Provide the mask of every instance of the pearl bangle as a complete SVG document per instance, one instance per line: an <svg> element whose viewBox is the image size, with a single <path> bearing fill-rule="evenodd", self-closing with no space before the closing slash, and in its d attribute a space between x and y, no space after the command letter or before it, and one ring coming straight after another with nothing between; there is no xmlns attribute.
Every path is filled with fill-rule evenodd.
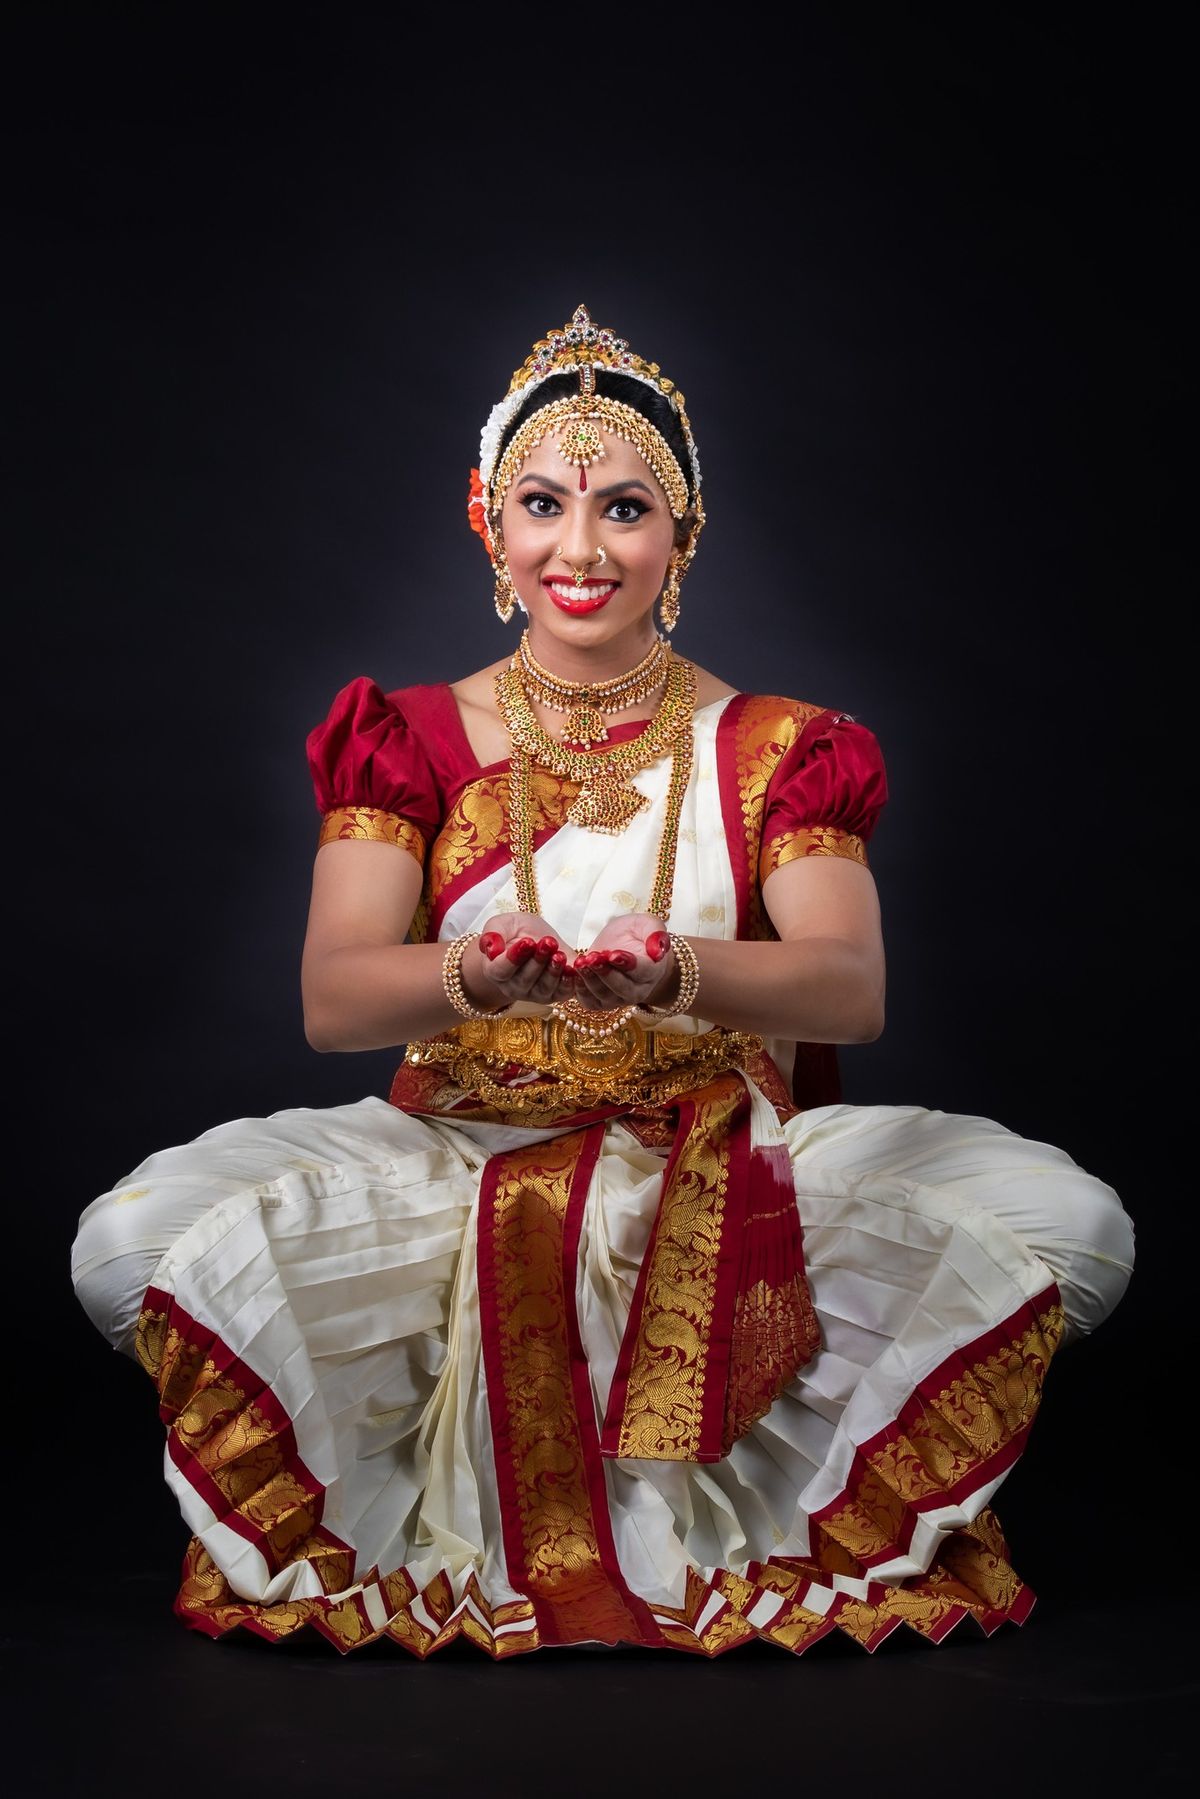
<svg viewBox="0 0 1200 1799"><path fill-rule="evenodd" d="M466 993L461 976L461 961L467 947L481 936L480 931L470 931L449 942L443 958L442 971L443 987L447 997L454 1008L463 1017L475 1019L491 1017L507 1009L506 1005L490 1009L477 1009Z"/></svg>
<svg viewBox="0 0 1200 1799"><path fill-rule="evenodd" d="M646 1009L661 1017L690 1013L694 1007L700 983L699 964L694 950L686 938L671 932L669 938L681 971L679 992L672 1005L665 1007L651 1006Z"/></svg>

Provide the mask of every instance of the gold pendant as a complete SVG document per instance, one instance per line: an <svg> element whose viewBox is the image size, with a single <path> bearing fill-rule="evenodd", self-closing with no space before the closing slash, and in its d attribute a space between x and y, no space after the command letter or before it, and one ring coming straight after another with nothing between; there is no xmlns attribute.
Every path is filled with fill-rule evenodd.
<svg viewBox="0 0 1200 1799"><path fill-rule="evenodd" d="M562 735L563 742L572 742L586 748L594 743L608 741L608 734L602 714L592 705L585 703L571 709L567 716Z"/></svg>
<svg viewBox="0 0 1200 1799"><path fill-rule="evenodd" d="M570 420L562 433L559 445L559 453L565 461L574 466L582 468L605 456L605 449L596 426L589 415L585 413Z"/></svg>
<svg viewBox="0 0 1200 1799"><path fill-rule="evenodd" d="M568 822L605 833L615 834L622 830L641 812L647 809L650 803L647 797L636 790L611 779L606 780L601 777L585 782L566 814Z"/></svg>

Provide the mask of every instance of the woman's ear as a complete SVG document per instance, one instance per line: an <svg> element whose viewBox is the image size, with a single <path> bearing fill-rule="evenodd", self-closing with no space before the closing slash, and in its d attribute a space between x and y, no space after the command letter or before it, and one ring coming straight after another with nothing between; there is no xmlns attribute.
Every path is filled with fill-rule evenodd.
<svg viewBox="0 0 1200 1799"><path fill-rule="evenodd" d="M696 524L697 516L696 507L693 505L688 507L684 514L678 519L674 521L674 547L676 551L683 550L687 545Z"/></svg>

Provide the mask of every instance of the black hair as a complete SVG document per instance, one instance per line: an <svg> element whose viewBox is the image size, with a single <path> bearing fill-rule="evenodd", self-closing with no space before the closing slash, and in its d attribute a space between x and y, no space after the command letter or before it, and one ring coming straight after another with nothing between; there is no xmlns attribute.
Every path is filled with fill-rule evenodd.
<svg viewBox="0 0 1200 1799"><path fill-rule="evenodd" d="M679 417L666 395L644 381L604 367L595 367L596 392L631 406L656 427L672 451L685 478L688 498L688 511L681 520L674 520L677 548L686 543L692 523L696 496L690 456ZM529 416L557 399L579 393L578 369L568 369L546 378L526 397L502 434L494 465L498 469L508 444Z"/></svg>

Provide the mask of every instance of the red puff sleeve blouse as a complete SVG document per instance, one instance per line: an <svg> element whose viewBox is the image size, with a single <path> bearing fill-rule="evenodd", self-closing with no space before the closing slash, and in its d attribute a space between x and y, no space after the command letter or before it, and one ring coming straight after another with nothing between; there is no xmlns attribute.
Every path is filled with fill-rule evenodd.
<svg viewBox="0 0 1200 1799"><path fill-rule="evenodd" d="M882 751L874 732L848 714L825 712L802 730L780 759L767 787L759 859L759 885L776 869L799 857L824 854L839 855L867 864L866 847L889 795Z"/></svg>
<svg viewBox="0 0 1200 1799"><path fill-rule="evenodd" d="M322 819L318 845L341 838L387 841L405 848L423 865L427 848L440 826L442 806L439 786L418 733L395 696L386 694L370 677L359 676L337 692L326 719L307 735L306 747L316 807Z"/></svg>

